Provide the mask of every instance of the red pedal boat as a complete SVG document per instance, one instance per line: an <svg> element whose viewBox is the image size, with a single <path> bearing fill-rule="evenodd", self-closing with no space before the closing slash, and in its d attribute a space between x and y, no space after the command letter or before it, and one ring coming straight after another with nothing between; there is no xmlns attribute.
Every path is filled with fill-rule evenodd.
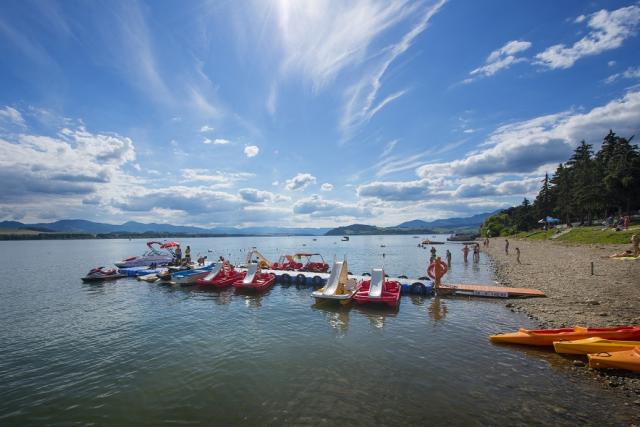
<svg viewBox="0 0 640 427"><path fill-rule="evenodd" d="M236 280L243 278L245 273L237 271L225 260L221 268L215 269L210 274L203 278L198 279L196 283L201 286L214 286L218 288L225 288L233 285Z"/></svg>
<svg viewBox="0 0 640 427"><path fill-rule="evenodd" d="M517 332L489 336L492 343L505 343L544 346L552 346L554 342L561 341L569 341L597 337L612 340L640 340L640 326L619 326L621 327L595 328L578 327L572 328L533 330L521 329Z"/></svg>
<svg viewBox="0 0 640 427"><path fill-rule="evenodd" d="M242 276L235 280L232 284L237 290L251 290L259 292L266 290L275 284L276 278L275 274L269 273L262 273L258 271L258 265L254 264L249 265L246 273L241 273Z"/></svg>
<svg viewBox="0 0 640 427"><path fill-rule="evenodd" d="M353 298L358 304L371 303L383 303L395 308L398 307L400 301L401 285L399 282L385 280L385 275L383 269L373 269L371 279L363 282L360 288L355 294Z"/></svg>

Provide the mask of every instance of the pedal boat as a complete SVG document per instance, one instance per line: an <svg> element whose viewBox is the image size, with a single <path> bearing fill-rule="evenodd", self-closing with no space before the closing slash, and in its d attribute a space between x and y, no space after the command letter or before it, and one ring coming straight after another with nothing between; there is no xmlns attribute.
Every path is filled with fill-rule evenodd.
<svg viewBox="0 0 640 427"><path fill-rule="evenodd" d="M591 354L588 355L589 363L589 368L602 369L608 368L611 369L623 369L635 372L640 372L640 346L636 346L634 349L625 351L606 352Z"/></svg>
<svg viewBox="0 0 640 427"><path fill-rule="evenodd" d="M214 286L218 288L224 288L232 286L235 281L244 277L244 273L235 270L233 266L225 262L220 269L214 269L206 276L197 280L196 282L198 286Z"/></svg>
<svg viewBox="0 0 640 427"><path fill-rule="evenodd" d="M373 303L382 303L394 308L398 307L400 301L401 285L399 282L386 280L383 269L373 269L370 280L363 281L353 298L358 304Z"/></svg>
<svg viewBox="0 0 640 427"><path fill-rule="evenodd" d="M237 290L250 290L258 292L265 291L276 283L276 275L271 273L262 273L258 271L258 264L250 264L246 273L241 273L241 277L235 280L232 284Z"/></svg>
<svg viewBox="0 0 640 427"><path fill-rule="evenodd" d="M635 346L640 346L640 341L609 340L598 337L593 337L584 339L571 341L558 341L554 342L554 348L557 353L570 354L580 354L584 355L592 353L627 351L634 349Z"/></svg>
<svg viewBox="0 0 640 427"><path fill-rule="evenodd" d="M325 286L313 292L312 295L315 299L317 303L332 301L337 301L344 305L349 304L351 300L362 284L355 279L348 279L348 267L346 259L341 262L334 262L330 276Z"/></svg>
<svg viewBox="0 0 640 427"><path fill-rule="evenodd" d="M577 327L573 328L532 330L521 328L518 332L494 335L490 336L491 343L504 343L530 345L539 346L551 346L557 341L571 341L595 337L613 340L640 340L640 326L630 326L626 327L594 328Z"/></svg>

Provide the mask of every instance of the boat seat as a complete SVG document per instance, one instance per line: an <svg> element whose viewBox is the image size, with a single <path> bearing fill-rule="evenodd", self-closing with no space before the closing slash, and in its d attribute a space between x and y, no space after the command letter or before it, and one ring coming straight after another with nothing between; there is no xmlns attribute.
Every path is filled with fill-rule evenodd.
<svg viewBox="0 0 640 427"><path fill-rule="evenodd" d="M382 293L385 277L383 269L373 269L372 271L369 292L369 297L381 297Z"/></svg>
<svg viewBox="0 0 640 427"><path fill-rule="evenodd" d="M248 285L252 283L255 277L257 272L258 266L257 264L250 264L248 267L247 272L243 280L243 285Z"/></svg>

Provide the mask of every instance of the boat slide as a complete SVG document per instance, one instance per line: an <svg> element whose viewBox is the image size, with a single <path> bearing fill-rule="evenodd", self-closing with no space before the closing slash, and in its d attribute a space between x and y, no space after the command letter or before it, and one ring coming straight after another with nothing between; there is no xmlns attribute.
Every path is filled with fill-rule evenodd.
<svg viewBox="0 0 640 427"><path fill-rule="evenodd" d="M243 279L242 284L244 286L248 286L252 284L257 273L258 265L256 264L250 264L247 269L246 275Z"/></svg>
<svg viewBox="0 0 640 427"><path fill-rule="evenodd" d="M213 268L210 273L206 275L203 279L204 281L208 281L212 279L218 274L222 267L223 262L217 262L213 267Z"/></svg>
<svg viewBox="0 0 640 427"><path fill-rule="evenodd" d="M385 279L385 277L383 269L378 269L374 268L372 271L371 282L368 295L374 298L380 298L382 294L383 287Z"/></svg>
<svg viewBox="0 0 640 427"><path fill-rule="evenodd" d="M325 286L312 293L312 296L318 300L324 299L333 300L339 300L343 301L350 300L353 295L357 290L358 281L355 279L350 279L348 276L348 268L347 261L345 260L340 262L334 262L334 264L329 277Z"/></svg>

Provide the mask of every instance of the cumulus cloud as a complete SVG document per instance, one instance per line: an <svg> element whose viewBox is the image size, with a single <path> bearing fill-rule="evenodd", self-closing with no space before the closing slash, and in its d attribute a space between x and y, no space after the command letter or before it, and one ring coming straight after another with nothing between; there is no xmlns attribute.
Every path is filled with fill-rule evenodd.
<svg viewBox="0 0 640 427"><path fill-rule="evenodd" d="M623 79L640 79L640 67L630 67L620 73L617 73L610 76L604 81L609 84L610 84L618 80Z"/></svg>
<svg viewBox="0 0 640 427"><path fill-rule="evenodd" d="M285 188L290 191L300 190L304 189L311 184L316 183L316 177L308 173L299 173L291 179L286 180Z"/></svg>
<svg viewBox="0 0 640 427"><path fill-rule="evenodd" d="M316 217L368 217L372 216L372 209L368 207L354 204L349 204L338 201L324 199L318 195L313 195L310 197L301 199L294 204L293 208L293 212L297 214L307 214Z"/></svg>
<svg viewBox="0 0 640 427"><path fill-rule="evenodd" d="M332 184L328 183L323 183L321 186L321 190L327 192L328 192L332 191L334 187Z"/></svg>
<svg viewBox="0 0 640 427"><path fill-rule="evenodd" d="M224 192L216 191L201 187L173 186L164 188L151 190L141 194L127 196L126 200L115 204L116 207L124 211L141 212L149 211L155 208L177 210L198 215L232 211L240 209L244 203L240 197Z"/></svg>
<svg viewBox="0 0 640 427"><path fill-rule="evenodd" d="M218 188L225 188L230 187L234 184L239 181L245 180L254 176L252 173L240 172L233 172L211 171L206 169L188 168L182 170L182 176L186 181L193 182L205 182L213 184Z"/></svg>
<svg viewBox="0 0 640 427"><path fill-rule="evenodd" d="M369 197L387 201L408 201L423 200L432 195L432 189L429 180L425 179L420 180L406 181L390 181L382 182L378 181L358 186L357 193L359 197Z"/></svg>
<svg viewBox="0 0 640 427"><path fill-rule="evenodd" d="M470 72L471 76L483 75L484 76L491 76L497 73L498 71L509 68L510 66L519 62L526 61L526 59L521 57L516 57L516 54L527 50L533 45L528 41L513 40L506 43L505 45L498 49L493 51L487 58L484 65L475 69Z"/></svg>
<svg viewBox="0 0 640 427"><path fill-rule="evenodd" d="M200 128L200 132L202 133L206 133L214 131L214 128L210 126L206 125L204 125Z"/></svg>
<svg viewBox="0 0 640 427"><path fill-rule="evenodd" d="M46 136L23 133L9 139L0 139L0 179L3 183L3 190L0 201L23 199L27 200L33 195L86 195L96 192L99 188L112 182L124 179L126 175L120 167L136 158L132 139L116 134L93 134L81 126L76 128L62 128L56 136Z"/></svg>
<svg viewBox="0 0 640 427"><path fill-rule="evenodd" d="M275 194L271 192L260 190L253 188L243 188L238 191L239 194L244 201L251 203L275 202L279 202L289 200L291 199L287 197Z"/></svg>
<svg viewBox="0 0 640 427"><path fill-rule="evenodd" d="M9 106L5 106L4 108L0 108L0 122L5 121L10 123L16 125L24 127L26 124L22 115L18 110Z"/></svg>
<svg viewBox="0 0 640 427"><path fill-rule="evenodd" d="M220 138L214 139L205 138L203 142L204 144L219 145L225 145L230 143L230 141L229 140Z"/></svg>
<svg viewBox="0 0 640 427"><path fill-rule="evenodd" d="M490 135L484 146L490 147L470 154L465 158L447 163L438 163L421 166L417 170L418 175L422 177L444 175L473 176L490 174L531 172L546 164L566 161L576 144L583 139L593 143L599 143L610 129L615 129L617 133L624 135L634 134L640 121L640 92L628 92L624 97L617 99L584 113L569 111L544 116L500 127Z"/></svg>
<svg viewBox="0 0 640 427"><path fill-rule="evenodd" d="M520 195L524 196L536 192L539 188L540 180L536 178L527 178L529 179L504 181L498 184L485 182L477 183L462 184L454 191L452 195L459 198L474 198L488 196L501 196Z"/></svg>
<svg viewBox="0 0 640 427"><path fill-rule="evenodd" d="M536 55L536 63L550 69L564 69L572 67L578 60L586 56L590 56L620 47L625 40L636 34L636 30L640 22L640 6L632 5L612 11L601 10L589 16L587 25L590 29L589 33L570 47L560 44L555 45ZM582 16L575 20L579 24L587 18Z"/></svg>
<svg viewBox="0 0 640 427"><path fill-rule="evenodd" d="M255 157L259 152L260 151L258 146L253 145L249 145L244 148L244 154L249 158Z"/></svg>

